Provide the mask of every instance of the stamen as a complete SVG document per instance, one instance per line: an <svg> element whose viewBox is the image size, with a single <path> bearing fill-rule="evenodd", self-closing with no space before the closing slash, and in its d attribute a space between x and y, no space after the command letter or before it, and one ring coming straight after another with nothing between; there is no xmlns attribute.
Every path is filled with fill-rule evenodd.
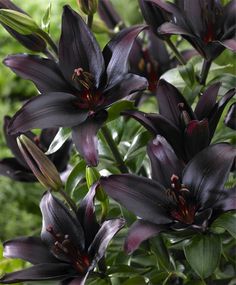
<svg viewBox="0 0 236 285"><path fill-rule="evenodd" d="M167 195L172 198L176 205L171 209L170 213L174 219L186 224L192 224L194 220L196 209L197 207L190 202L190 204L188 200L189 200L187 196L191 193L190 192L186 185L181 184L179 177L177 175L173 174L171 177L171 189L167 189Z"/></svg>
<svg viewBox="0 0 236 285"><path fill-rule="evenodd" d="M90 261L88 255L84 254L83 255L80 251L73 243L70 239L69 235L64 235L55 232L52 226L48 226L46 229L53 237L55 240L54 244L52 248L52 252L54 252L54 254L60 258L60 255L61 256L67 259L66 260L70 261L72 265L78 272L83 273L86 271L90 264Z"/></svg>
<svg viewBox="0 0 236 285"><path fill-rule="evenodd" d="M83 68L79 68L75 69L73 74L72 76L72 80L76 80L77 81L87 90L92 90L94 86L94 78L92 74L83 70Z"/></svg>

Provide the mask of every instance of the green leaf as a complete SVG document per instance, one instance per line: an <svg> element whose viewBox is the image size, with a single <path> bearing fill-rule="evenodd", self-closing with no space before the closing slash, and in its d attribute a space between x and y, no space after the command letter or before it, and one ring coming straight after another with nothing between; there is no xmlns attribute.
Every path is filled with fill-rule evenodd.
<svg viewBox="0 0 236 285"><path fill-rule="evenodd" d="M82 160L74 167L69 176L66 182L65 189L66 192L70 195L72 195L74 191L78 185L85 176L86 163Z"/></svg>
<svg viewBox="0 0 236 285"><path fill-rule="evenodd" d="M194 236L186 246L184 246L184 252L187 260L190 265L194 271L198 274L200 278L204 279L210 276L215 270L219 262L220 257L221 253L221 240L218 235L208 234L199 234Z"/></svg>
<svg viewBox="0 0 236 285"><path fill-rule="evenodd" d="M146 283L144 277L140 276L135 276L137 277L130 278L123 283L121 284L124 285L145 285Z"/></svg>
<svg viewBox="0 0 236 285"><path fill-rule="evenodd" d="M93 167L86 167L86 180L88 188L90 188L93 184L99 180L100 176L100 175L97 169Z"/></svg>
<svg viewBox="0 0 236 285"><path fill-rule="evenodd" d="M171 264L170 257L168 250L168 249L165 244L161 235L158 235L157 237L150 240L150 241L152 248L154 251L158 260L159 265L168 272L172 270L173 270L173 265Z"/></svg>
<svg viewBox="0 0 236 285"><path fill-rule="evenodd" d="M51 143L46 153L44 154L48 155L54 153L60 149L61 147L69 137L71 133L71 129L69 128L60 128L58 132Z"/></svg>
<svg viewBox="0 0 236 285"><path fill-rule="evenodd" d="M186 83L189 87L193 86L195 82L195 77L194 68L191 62L188 62L187 64L183 66L184 65L178 66L178 69L181 76Z"/></svg>
<svg viewBox="0 0 236 285"><path fill-rule="evenodd" d="M50 29L50 24L51 14L51 10L52 6L50 1L49 4L43 17L41 23L41 27L45 32L49 33Z"/></svg>
<svg viewBox="0 0 236 285"><path fill-rule="evenodd" d="M131 109L135 109L134 104L135 103L127 100L123 100L115 103L109 108L108 112L108 116L107 123L112 121L119 117L121 112L125 110Z"/></svg>
<svg viewBox="0 0 236 285"><path fill-rule="evenodd" d="M25 14L14 10L6 9L0 9L0 21L4 24L11 28L17 32L23 35L28 35L33 33L40 29L38 25L36 23L32 18Z"/></svg>
<svg viewBox="0 0 236 285"><path fill-rule="evenodd" d="M232 235L236 240L236 212L226 212L216 219L211 226L211 228L213 231L224 230L228 231L230 235Z"/></svg>

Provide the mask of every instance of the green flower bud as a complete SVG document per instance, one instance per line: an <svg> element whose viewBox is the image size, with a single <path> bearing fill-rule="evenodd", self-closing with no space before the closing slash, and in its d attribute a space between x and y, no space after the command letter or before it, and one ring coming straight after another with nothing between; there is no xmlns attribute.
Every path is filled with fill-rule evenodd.
<svg viewBox="0 0 236 285"><path fill-rule="evenodd" d="M30 139L24 135L22 135L16 139L20 150L24 158L32 171L38 180L45 188L50 189L57 191L61 189L63 185L59 174L55 166L48 158Z"/></svg>
<svg viewBox="0 0 236 285"><path fill-rule="evenodd" d="M12 29L20 34L25 35L29 35L33 33L34 33L40 29L38 25L36 24L32 18L25 14L14 10L6 9L0 9L0 22L1 22Z"/></svg>
<svg viewBox="0 0 236 285"><path fill-rule="evenodd" d="M96 0L77 0L77 2L82 11L87 15L92 15L96 13L98 6L98 1Z"/></svg>

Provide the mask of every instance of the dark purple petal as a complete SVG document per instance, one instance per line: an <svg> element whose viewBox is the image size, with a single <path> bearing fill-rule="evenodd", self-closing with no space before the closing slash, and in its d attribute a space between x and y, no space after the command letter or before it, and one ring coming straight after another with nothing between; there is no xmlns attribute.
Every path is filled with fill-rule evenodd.
<svg viewBox="0 0 236 285"><path fill-rule="evenodd" d="M11 151L20 165L24 167L20 167L19 170L29 170L29 168L22 155L17 144L17 143L16 139L18 135L9 135L8 132L8 127L10 123L12 117L6 116L4 118L4 127L3 129L6 142L8 147ZM28 132L26 135L32 139L33 139L35 135L32 133Z"/></svg>
<svg viewBox="0 0 236 285"><path fill-rule="evenodd" d="M156 33L159 26L163 24L167 19L166 15L163 12L158 6L152 3L145 0L139 0L139 6L141 10L141 12L147 24L150 25L154 33Z"/></svg>
<svg viewBox="0 0 236 285"><path fill-rule="evenodd" d="M163 224L168 223L172 221L169 217L165 208L166 205L168 205L168 198L165 192L165 187L158 183L150 179L145 178L127 174L121 175L112 175L108 177L103 177L100 181L102 186L107 194L123 206L136 215L148 221L152 222L156 224Z"/></svg>
<svg viewBox="0 0 236 285"><path fill-rule="evenodd" d="M71 266L65 263L56 264L50 263L45 263L37 265L36 265L29 268L11 273L5 275L0 278L0 283L6 284L10 284L25 281L33 281L54 280L61 280L69 277L73 275L74 271Z"/></svg>
<svg viewBox="0 0 236 285"><path fill-rule="evenodd" d="M67 80L71 80L75 69L82 68L85 72L89 72L94 78L96 87L98 87L100 80L102 74L104 70L104 62L103 57L98 44L95 38L90 30L80 15L78 14L68 6L64 6L64 10L62 18L62 32L59 45L59 64L62 71L64 75Z"/></svg>
<svg viewBox="0 0 236 285"><path fill-rule="evenodd" d="M7 158L0 160L0 175L2 175L10 178L16 181L27 182L36 182L37 180L33 173L28 169L27 169L20 164L15 158Z"/></svg>
<svg viewBox="0 0 236 285"><path fill-rule="evenodd" d="M65 127L69 127L77 125L84 121L87 117L87 111L79 109L76 105L76 97L68 93L55 92L37 96L26 103L14 116L11 121L9 125L9 133L14 134L18 132L24 132L30 129L36 128L40 128Z"/></svg>
<svg viewBox="0 0 236 285"><path fill-rule="evenodd" d="M86 280L88 276L88 272L86 275L74 278L71 280L65 283L62 283L62 285L85 285Z"/></svg>
<svg viewBox="0 0 236 285"><path fill-rule="evenodd" d="M76 218L62 202L55 197L48 191L43 197L40 203L40 208L42 213L43 219L43 225L41 235L42 241L46 243L49 247L54 244L55 240L52 234L47 230L50 228L57 234L62 234L63 236L68 235L70 239L77 248L81 250L84 248L85 243L83 230L79 222Z"/></svg>
<svg viewBox="0 0 236 285"><path fill-rule="evenodd" d="M123 219L113 219L104 222L96 235L90 247L89 248L89 255L93 258L93 262L91 266L94 267L99 260L103 257L106 251L106 249L109 243L116 233L124 226L125 222Z"/></svg>
<svg viewBox="0 0 236 285"><path fill-rule="evenodd" d="M148 130L155 135L159 134L165 138L170 144L179 158L185 159L185 154L183 148L183 143L184 143L182 134L178 128L168 120L164 117L160 115L143 113L144 112L132 110L129 110L127 111L122 112L122 114L127 115L133 118L139 122Z"/></svg>
<svg viewBox="0 0 236 285"><path fill-rule="evenodd" d="M157 235L166 228L162 225L159 225L149 222L140 219L133 223L129 230L125 240L124 247L125 252L128 254L132 254L139 247L142 242L148 239Z"/></svg>
<svg viewBox="0 0 236 285"><path fill-rule="evenodd" d="M20 54L18 55L12 55L5 58L3 62L7 66L14 72L21 77L29 80L33 81L36 86L40 92L72 92L73 88L67 83L62 74L60 70L58 65L53 60L39 57L35 55Z"/></svg>
<svg viewBox="0 0 236 285"><path fill-rule="evenodd" d="M167 22L169 23L166 23L162 24L158 30L158 34L159 33L162 35L182 35L187 36L193 38L194 38L194 35L189 32L189 31L184 28L173 23Z"/></svg>
<svg viewBox="0 0 236 285"><path fill-rule="evenodd" d="M97 133L107 118L107 113L106 111L102 111L90 117L85 121L72 129L72 138L76 148L83 157L85 160L88 166L97 166L98 162L98 142Z"/></svg>
<svg viewBox="0 0 236 285"><path fill-rule="evenodd" d="M190 119L194 119L195 117L190 107L185 99L182 95L178 90L178 89L166 81L162 79L161 79L158 84L156 92L156 96L158 101L159 109L160 114L172 122L175 126L180 127L181 127L181 119L180 121L181 114L180 110L184 109L188 114L190 117ZM181 109L180 109L180 105L181 105Z"/></svg>
<svg viewBox="0 0 236 285"><path fill-rule="evenodd" d="M194 111L198 120L202 120L205 118L207 118L210 113L213 109L216 103L217 97L221 84L222 83L218 82L214 84L207 88L200 98L198 102Z"/></svg>
<svg viewBox="0 0 236 285"><path fill-rule="evenodd" d="M173 175L174 174L181 178L182 174L183 166L184 166L182 162L178 159L172 148L164 138L158 135L155 139L149 142L147 149L148 155L151 162L152 174L152 179L153 179L165 186L166 189L170 187L172 174Z"/></svg>
<svg viewBox="0 0 236 285"><path fill-rule="evenodd" d="M236 103L233 103L230 107L224 121L225 125L230 128L236 130Z"/></svg>
<svg viewBox="0 0 236 285"><path fill-rule="evenodd" d="M106 97L105 102L104 101L105 106L108 106L117 101L135 92L143 90L147 87L147 80L143 77L129 73L125 75L124 75L119 82L118 82L111 88L110 89L108 85L108 89L104 91L104 97Z"/></svg>
<svg viewBox="0 0 236 285"><path fill-rule="evenodd" d="M149 40L148 49L149 51L151 56L155 59L158 65L158 67L157 67L159 75L163 74L166 71L170 68L171 61L170 59L170 55L169 55L166 47L163 41L158 38L155 34L150 31L149 30L148 35Z"/></svg>
<svg viewBox="0 0 236 285"><path fill-rule="evenodd" d="M229 39L222 41L217 41L226 48L234 52L236 52L236 39L234 38L230 39Z"/></svg>
<svg viewBox="0 0 236 285"><path fill-rule="evenodd" d="M188 125L186 127L184 135L184 142L185 146L186 154L189 160L196 155L196 154L209 145L210 142L209 137L209 130L208 121L209 120L205 119L201 121L194 120L190 121Z"/></svg>
<svg viewBox="0 0 236 285"><path fill-rule="evenodd" d="M9 258L19 258L29 262L33 264L46 263L57 263L60 261L54 257L51 253L49 248L44 244L40 238L36 237L21 237L11 240L10 240L4 243L4 249L3 256Z"/></svg>
<svg viewBox="0 0 236 285"><path fill-rule="evenodd" d="M214 109L208 117L209 123L210 134L210 138L212 138L214 134L216 128L222 114L227 104L230 100L235 94L236 93L236 89L234 88L232 88L219 100Z"/></svg>
<svg viewBox="0 0 236 285"><path fill-rule="evenodd" d="M98 3L98 12L100 17L106 24L110 29L113 29L118 26L123 29L124 25L122 21L122 20L117 12L110 1L111 0L99 0Z"/></svg>
<svg viewBox="0 0 236 285"><path fill-rule="evenodd" d="M150 2L154 4L155 5L156 5L163 10L169 13L178 14L180 12L177 6L169 2L165 2L161 0L146 0L146 2Z"/></svg>
<svg viewBox="0 0 236 285"><path fill-rule="evenodd" d="M182 182L192 193L195 197L199 204L199 207L207 208L212 206L220 197L223 193L224 185L228 177L230 171L233 165L236 155L236 148L226 143L222 143L209 146L195 156L189 163L186 167L183 174L183 178Z"/></svg>
<svg viewBox="0 0 236 285"><path fill-rule="evenodd" d="M107 66L107 84L111 87L119 81L122 80L121 76L127 72L128 68L128 58L134 41L138 34L147 27L143 25L134 26L129 28L124 29L120 32L114 37L112 39L105 47L103 51L104 58Z"/></svg>
<svg viewBox="0 0 236 285"><path fill-rule="evenodd" d="M11 28L3 24L2 23L3 26L12 36L13 37L24 46L30 50L37 52L44 52L46 48L46 43L42 38L37 35L33 33L29 35L23 35L15 31ZM8 0L0 0L0 9L9 9L13 10L26 14L26 13L12 2Z"/></svg>
<svg viewBox="0 0 236 285"><path fill-rule="evenodd" d="M95 209L94 200L96 193L96 189L98 186L98 184L94 184L90 189L86 196L84 198L81 202L78 209L77 216L84 230L85 238L86 248L88 248L92 242L95 236L99 229L99 225L96 219Z"/></svg>
<svg viewBox="0 0 236 285"><path fill-rule="evenodd" d="M236 210L236 186L233 186L235 187L229 189L225 189L225 190L222 195L222 198L220 199L215 207L216 208L220 208L220 210L224 212L232 210Z"/></svg>

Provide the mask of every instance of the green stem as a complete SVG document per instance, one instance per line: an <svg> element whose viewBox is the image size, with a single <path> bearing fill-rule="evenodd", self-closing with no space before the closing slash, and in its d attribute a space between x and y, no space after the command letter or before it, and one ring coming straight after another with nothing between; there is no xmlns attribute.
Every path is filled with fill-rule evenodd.
<svg viewBox="0 0 236 285"><path fill-rule="evenodd" d="M68 204L72 210L76 213L77 212L77 208L75 203L74 202L66 192L62 190L59 190L59 192Z"/></svg>
<svg viewBox="0 0 236 285"><path fill-rule="evenodd" d="M92 29L93 19L93 14L91 14L87 16L87 26L91 29Z"/></svg>
<svg viewBox="0 0 236 285"><path fill-rule="evenodd" d="M165 40L167 44L173 52L175 55L177 59L181 65L186 65L186 61L185 60L179 52L175 45L174 45L170 39L171 38L169 38Z"/></svg>
<svg viewBox="0 0 236 285"><path fill-rule="evenodd" d="M121 172L122 173L128 173L129 171L123 160L123 159L117 147L116 143L115 143L109 130L106 125L101 128L101 131L114 157L117 162L117 166Z"/></svg>
<svg viewBox="0 0 236 285"><path fill-rule="evenodd" d="M205 85L206 81L211 65L212 61L210 60L208 60L204 59L200 76L200 80L199 81L201 85Z"/></svg>

